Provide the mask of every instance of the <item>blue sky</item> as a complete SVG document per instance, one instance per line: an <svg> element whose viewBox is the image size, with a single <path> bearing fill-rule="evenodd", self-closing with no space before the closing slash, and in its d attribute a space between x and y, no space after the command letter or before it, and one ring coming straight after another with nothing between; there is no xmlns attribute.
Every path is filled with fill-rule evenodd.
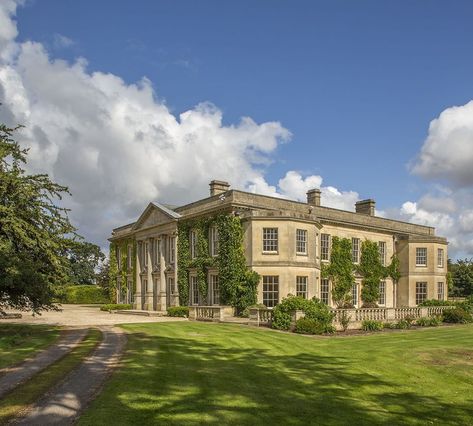
<svg viewBox="0 0 473 426"><path fill-rule="evenodd" d="M295 169L307 174L321 174L329 185L358 191L362 197L374 197L383 208L394 206L421 193L425 183L408 172L407 163L415 158L426 136L429 122L448 106L465 104L472 97L473 41L473 2L469 1L244 1L232 2L210 1L74 1L50 0L46 2L33 2L18 11L20 38L41 41L52 46L54 34L63 34L75 42L72 47L55 53L70 60L79 55L88 59L89 69L113 72L131 83L145 76L151 80L158 96L177 114L203 101L211 101L223 110L226 122L235 122L242 116L250 116L256 121L278 120L293 133L292 142L281 146L268 172L268 180L275 181L288 169Z"/></svg>
<svg viewBox="0 0 473 426"><path fill-rule="evenodd" d="M241 117L250 117L257 124L249 129L237 129L240 136L229 145L238 147L225 155L236 156L225 166L244 164L240 172L249 176L239 184L260 191L297 198L313 182L335 187L349 206L354 199L375 198L382 215L433 225L450 238L457 253L473 256L473 176L468 165L473 156L473 119L469 103L473 96L473 1L278 1L90 1L50 0L30 2L6 11L19 33L5 36L9 43L21 47L21 53L12 54L4 63L17 71L32 115L23 117L14 112L14 99L4 101L9 114L33 128L35 107L52 121L51 111L74 110L66 117L59 117L53 127L40 126L48 141L58 136L53 130L66 120L78 135L77 142L89 147L83 155L90 155L101 142L75 128L74 119L80 122L88 103L71 106L72 93L84 93L93 86L91 97L104 95L98 86L109 87L116 76L124 81L116 86L116 93L141 112L137 119L157 125L188 110L200 132L212 112L199 110L198 103L209 101L222 113L222 123L216 126L225 133L240 123ZM113 222L133 219L153 193L166 198L189 196L177 183L158 176L148 183L154 188L126 205L123 200L99 216L76 217L85 234L98 242ZM77 185L80 174L66 174L72 167L61 161L62 146L42 156L32 149L33 163L44 164L55 154L57 158L46 170L71 185L78 198L84 189ZM67 84L57 85L58 95L35 103L41 88L65 71ZM154 144L144 131L145 155L173 164L166 155L166 143ZM154 91L154 105L128 92L145 76ZM101 123L105 133L117 124L112 90L101 107L114 119ZM307 179L302 189L279 182L289 170ZM123 162L111 146L98 149L99 158L106 152L113 160L110 170L119 170ZM204 130L195 142L210 152L221 143L218 134L208 147ZM111 191L104 179L97 187L104 187L87 211L103 209L97 199ZM150 118L163 104L169 113L156 120ZM125 152L134 143L127 138L115 151ZM207 182L209 173L189 178L191 182ZM49 65L35 75L35 70L42 57ZM428 130L430 122L440 116L439 129ZM444 161L443 151L461 153ZM27 41L35 42L45 52L39 53ZM96 70L106 76L94 82ZM263 123L278 122L269 131ZM247 160L256 150L264 155ZM89 223L101 221L101 228L93 228ZM108 137L117 136L118 125ZM79 89L79 80L88 84ZM158 161L152 170L161 169ZM91 102L90 111L99 102ZM203 194L196 190L194 198Z"/></svg>

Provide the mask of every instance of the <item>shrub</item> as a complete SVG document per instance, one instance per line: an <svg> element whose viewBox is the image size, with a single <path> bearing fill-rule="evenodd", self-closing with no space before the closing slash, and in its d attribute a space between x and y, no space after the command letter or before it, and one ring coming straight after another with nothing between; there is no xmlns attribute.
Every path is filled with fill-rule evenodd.
<svg viewBox="0 0 473 426"><path fill-rule="evenodd" d="M405 319L402 319L396 323L395 324L395 328L400 329L407 329L411 327L411 322L410 322Z"/></svg>
<svg viewBox="0 0 473 426"><path fill-rule="evenodd" d="M300 318L296 323L295 330L293 330L297 333L306 334L315 334L334 333L335 329L332 325L323 324L316 320L308 318Z"/></svg>
<svg viewBox="0 0 473 426"><path fill-rule="evenodd" d="M298 296L288 295L289 296L281 301L273 310L273 316L272 327L276 329L285 330L289 330L291 325L292 317L292 313L297 310L302 310L304 313L306 318L315 320L320 323L322 327L327 327L332 325L334 315L327 306L315 298L308 300Z"/></svg>
<svg viewBox="0 0 473 426"><path fill-rule="evenodd" d="M248 318L250 313L250 309L253 308L265 309L267 307L263 304L255 304L253 305L248 307L244 309L241 315L242 317L247 318Z"/></svg>
<svg viewBox="0 0 473 426"><path fill-rule="evenodd" d="M365 331L379 331L383 329L383 324L381 321L371 320L364 320L362 323L362 329Z"/></svg>
<svg viewBox="0 0 473 426"><path fill-rule="evenodd" d="M130 304L105 304L100 307L101 312L102 311L122 310L128 310L132 309L132 305Z"/></svg>
<svg viewBox="0 0 473 426"><path fill-rule="evenodd" d="M440 318L436 317L423 317L416 320L416 324L417 326L426 327L439 326L441 322Z"/></svg>
<svg viewBox="0 0 473 426"><path fill-rule="evenodd" d="M404 321L407 322L408 326L409 329L413 324L415 321L415 317L408 315L404 317Z"/></svg>
<svg viewBox="0 0 473 426"><path fill-rule="evenodd" d="M173 307L169 307L167 310L167 316L174 317L185 317L185 318L189 316L189 308L186 306L177 306Z"/></svg>
<svg viewBox="0 0 473 426"><path fill-rule="evenodd" d="M341 312L340 319L339 318L340 323L342 326L343 331L347 331L351 319L351 315L348 315L346 311L345 310Z"/></svg>
<svg viewBox="0 0 473 426"><path fill-rule="evenodd" d="M443 313L443 321L447 323L466 323L473 322L473 318L471 313L462 308L458 307L457 308L445 310Z"/></svg>
<svg viewBox="0 0 473 426"><path fill-rule="evenodd" d="M451 306L455 304L456 303L445 300L429 299L428 299L419 304L418 306L426 307L431 306Z"/></svg>
<svg viewBox="0 0 473 426"><path fill-rule="evenodd" d="M59 303L72 304L106 304L110 302L109 298L102 288L94 285L73 285L67 286L58 289L56 293L56 299Z"/></svg>
<svg viewBox="0 0 473 426"><path fill-rule="evenodd" d="M383 324L383 328L386 329L396 329L397 327L396 328L396 323L390 322L386 322L384 323Z"/></svg>

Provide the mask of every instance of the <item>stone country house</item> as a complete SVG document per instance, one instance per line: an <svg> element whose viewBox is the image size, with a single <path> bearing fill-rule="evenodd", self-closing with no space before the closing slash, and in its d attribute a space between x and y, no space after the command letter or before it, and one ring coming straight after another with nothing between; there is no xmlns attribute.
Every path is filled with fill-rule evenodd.
<svg viewBox="0 0 473 426"><path fill-rule="evenodd" d="M359 263L362 241L368 239L377 242L382 263L388 264L395 253L399 258L401 276L397 284L388 278L380 283L379 306L388 308L416 306L426 299L446 300L447 296L446 274L447 270L447 242L445 238L436 236L434 228L375 216L375 203L372 199L356 202L355 213L321 206L321 190L313 189L307 192L307 202L299 202L230 189L229 183L214 180L210 184L210 196L183 206L173 207L154 202L150 203L136 222L114 229L110 238L120 273L117 277L117 302L132 303L135 310L163 311L180 303L178 281L178 238L180 224L192 220L209 218L219 214L240 216L243 232L243 245L247 266L261 276L257 290L257 301L268 307L273 307L290 293L308 298L316 297L332 307L331 282L321 277L321 265L330 260L331 240L334 236L352 239L352 262ZM218 266L205 268L206 294L202 294L196 271L190 268L184 276L188 283L185 305L220 305ZM209 226L208 231L208 254L210 258L218 256L219 237L217 227ZM361 276L352 286L352 300L355 307L361 307ZM197 235L190 229L186 236L191 258L196 257Z"/></svg>

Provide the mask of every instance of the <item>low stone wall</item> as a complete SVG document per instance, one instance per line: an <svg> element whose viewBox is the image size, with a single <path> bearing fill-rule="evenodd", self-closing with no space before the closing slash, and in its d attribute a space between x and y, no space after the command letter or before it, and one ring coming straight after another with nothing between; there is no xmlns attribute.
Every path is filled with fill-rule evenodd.
<svg viewBox="0 0 473 426"><path fill-rule="evenodd" d="M217 322L224 321L229 318L233 317L234 312L234 308L230 306L189 306L189 320L208 321L212 321Z"/></svg>
<svg viewBox="0 0 473 426"><path fill-rule="evenodd" d="M412 307L390 308L373 308L351 309L333 309L332 311L335 315L333 324L338 331L343 329L341 322L344 315L349 318L349 322L348 329L361 329L363 321L368 320L372 320L384 322L397 322L403 319L408 318L417 319L423 317L431 317L441 315L445 309L451 309L453 306L431 306L429 307ZM272 310L261 308L250 308L249 325L260 326L270 326L272 319ZM293 314L293 324L300 318L304 317L303 311L295 311Z"/></svg>

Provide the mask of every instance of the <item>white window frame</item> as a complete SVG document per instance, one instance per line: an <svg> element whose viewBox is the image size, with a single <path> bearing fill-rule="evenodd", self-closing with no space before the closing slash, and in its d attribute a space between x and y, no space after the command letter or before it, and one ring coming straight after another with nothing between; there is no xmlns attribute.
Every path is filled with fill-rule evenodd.
<svg viewBox="0 0 473 426"><path fill-rule="evenodd" d="M262 240L263 248L263 253L278 253L278 227L264 227L263 230L263 236Z"/></svg>
<svg viewBox="0 0 473 426"><path fill-rule="evenodd" d="M437 299L441 301L445 300L445 287L444 282L437 282Z"/></svg>
<svg viewBox="0 0 473 426"><path fill-rule="evenodd" d="M353 306L358 307L359 289L359 287L357 283L354 283L352 286L352 302Z"/></svg>
<svg viewBox="0 0 473 426"><path fill-rule="evenodd" d="M321 236L320 252L320 256L322 261L329 261L330 259L331 236L332 235L328 234L322 233Z"/></svg>
<svg viewBox="0 0 473 426"><path fill-rule="evenodd" d="M307 237L308 233L307 230L303 229L296 229L296 254L301 255L307 255L307 247L308 241Z"/></svg>
<svg viewBox="0 0 473 426"><path fill-rule="evenodd" d="M378 304L384 306L386 303L386 281L382 280L379 284L379 297Z"/></svg>
<svg viewBox="0 0 473 426"><path fill-rule="evenodd" d="M209 230L209 240L210 254L213 258L214 257L218 255L219 242L218 235L218 229L216 226L212 226Z"/></svg>
<svg viewBox="0 0 473 426"><path fill-rule="evenodd" d="M358 262L359 264L360 254L360 239L358 238L352 238L352 262L357 264Z"/></svg>
<svg viewBox="0 0 473 426"><path fill-rule="evenodd" d="M427 248L425 247L417 247L416 250L416 266L425 267L427 266Z"/></svg>
<svg viewBox="0 0 473 426"><path fill-rule="evenodd" d="M323 278L321 279L320 290L320 298L321 302L326 304L326 305L330 306L330 284L329 279Z"/></svg>
<svg viewBox="0 0 473 426"><path fill-rule="evenodd" d="M214 274L213 273L209 274L209 284L210 289L211 305L219 305L220 303L220 293L219 282L219 278L218 274Z"/></svg>
<svg viewBox="0 0 473 426"><path fill-rule="evenodd" d="M266 307L271 308L275 307L279 302L279 276L275 275L263 275L263 303Z"/></svg>
<svg viewBox="0 0 473 426"><path fill-rule="evenodd" d="M298 296L302 297L305 299L309 298L308 297L308 276L296 276L296 296Z"/></svg>
<svg viewBox="0 0 473 426"><path fill-rule="evenodd" d="M445 263L444 260L444 249L440 248L438 248L437 251L437 266L440 268L444 268Z"/></svg>
<svg viewBox="0 0 473 426"><path fill-rule="evenodd" d="M174 264L175 262L175 253L176 249L175 247L176 237L170 237L169 241L170 245L169 250L169 260L171 264Z"/></svg>
<svg viewBox="0 0 473 426"><path fill-rule="evenodd" d="M191 275L189 278L190 282L191 294L191 305L199 305L199 297L200 299L199 293L199 289L197 277L196 275Z"/></svg>
<svg viewBox="0 0 473 426"><path fill-rule="evenodd" d="M416 305L418 305L427 299L428 283L426 282L416 282L416 290L415 294L416 300Z"/></svg>
<svg viewBox="0 0 473 426"><path fill-rule="evenodd" d="M379 241L378 243L378 247L380 259L381 264L384 266L386 265L386 242L382 241Z"/></svg>

